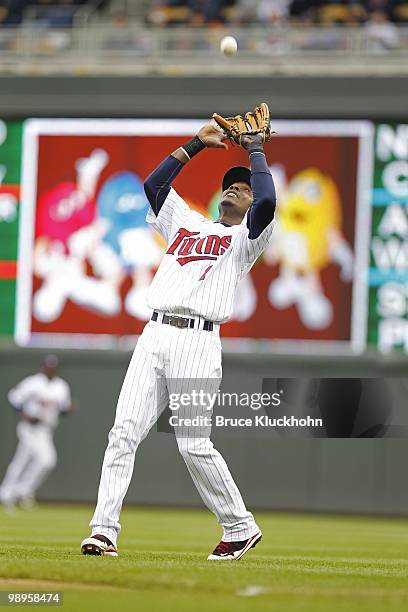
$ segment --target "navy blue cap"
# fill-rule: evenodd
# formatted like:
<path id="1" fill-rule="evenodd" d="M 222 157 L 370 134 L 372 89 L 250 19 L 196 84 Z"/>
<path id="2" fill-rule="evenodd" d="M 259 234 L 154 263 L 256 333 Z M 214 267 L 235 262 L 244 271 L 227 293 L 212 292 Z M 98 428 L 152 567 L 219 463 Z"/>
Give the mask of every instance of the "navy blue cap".
<path id="1" fill-rule="evenodd" d="M 225 174 L 223 178 L 222 185 L 222 192 L 229 188 L 233 184 L 239 182 L 243 182 L 251 186 L 250 177 L 251 179 L 251 172 L 249 168 L 241 166 L 237 166 L 229 169 Z"/>
<path id="2" fill-rule="evenodd" d="M 57 368 L 59 364 L 59 360 L 57 356 L 54 354 L 49 354 L 47 355 L 46 355 L 43 361 L 43 363 L 44 367 L 49 368 Z"/>

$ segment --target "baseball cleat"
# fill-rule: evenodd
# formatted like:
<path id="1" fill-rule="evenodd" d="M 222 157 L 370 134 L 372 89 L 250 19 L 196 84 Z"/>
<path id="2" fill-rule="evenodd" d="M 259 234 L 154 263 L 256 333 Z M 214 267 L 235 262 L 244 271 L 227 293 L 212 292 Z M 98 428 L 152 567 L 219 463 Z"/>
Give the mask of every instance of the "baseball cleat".
<path id="1" fill-rule="evenodd" d="M 262 538 L 262 533 L 258 532 L 246 540 L 234 542 L 229 542 L 221 541 L 207 559 L 210 560 L 240 560 L 246 552 L 252 548 L 254 548 Z"/>
<path id="2" fill-rule="evenodd" d="M 19 506 L 22 508 L 27 510 L 32 509 L 36 506 L 36 502 L 34 498 L 30 496 L 26 496 L 19 499 Z"/>
<path id="3" fill-rule="evenodd" d="M 118 557 L 118 553 L 117 549 L 109 539 L 105 536 L 101 534 L 94 534 L 89 537 L 83 540 L 81 544 L 81 550 L 82 554 L 87 555 L 109 556 L 114 557 Z"/>

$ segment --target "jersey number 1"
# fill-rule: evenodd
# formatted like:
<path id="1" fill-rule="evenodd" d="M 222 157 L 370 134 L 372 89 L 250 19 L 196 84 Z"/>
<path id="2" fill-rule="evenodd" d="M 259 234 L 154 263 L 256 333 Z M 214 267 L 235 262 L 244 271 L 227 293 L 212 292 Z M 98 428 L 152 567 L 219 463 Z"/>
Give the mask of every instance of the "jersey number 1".
<path id="1" fill-rule="evenodd" d="M 205 277 L 209 271 L 213 266 L 211 265 L 209 266 L 208 266 L 200 277 L 199 280 L 201 281 L 205 279 Z"/>

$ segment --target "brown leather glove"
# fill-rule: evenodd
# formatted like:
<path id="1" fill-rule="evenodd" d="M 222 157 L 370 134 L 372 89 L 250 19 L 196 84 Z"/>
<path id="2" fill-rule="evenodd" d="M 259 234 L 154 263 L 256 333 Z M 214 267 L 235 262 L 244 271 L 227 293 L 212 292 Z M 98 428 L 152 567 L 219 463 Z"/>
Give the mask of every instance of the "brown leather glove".
<path id="1" fill-rule="evenodd" d="M 267 103 L 263 103 L 252 111 L 248 112 L 244 115 L 237 115 L 233 117 L 225 118 L 215 112 L 212 117 L 216 122 L 224 131 L 232 143 L 244 146 L 243 139 L 244 136 L 252 136 L 260 134 L 262 137 L 262 144 L 270 140 L 271 135 L 276 132 L 272 132 L 270 124 L 270 113 Z"/>

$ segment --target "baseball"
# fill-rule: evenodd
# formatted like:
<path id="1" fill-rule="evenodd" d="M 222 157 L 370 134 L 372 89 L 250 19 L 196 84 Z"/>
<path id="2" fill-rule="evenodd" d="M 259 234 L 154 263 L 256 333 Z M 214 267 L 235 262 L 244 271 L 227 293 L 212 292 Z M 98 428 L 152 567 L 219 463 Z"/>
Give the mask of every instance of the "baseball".
<path id="1" fill-rule="evenodd" d="M 236 39 L 232 36 L 225 36 L 221 41 L 220 45 L 220 49 L 223 54 L 228 55 L 234 55 L 237 51 L 238 47 Z"/>

